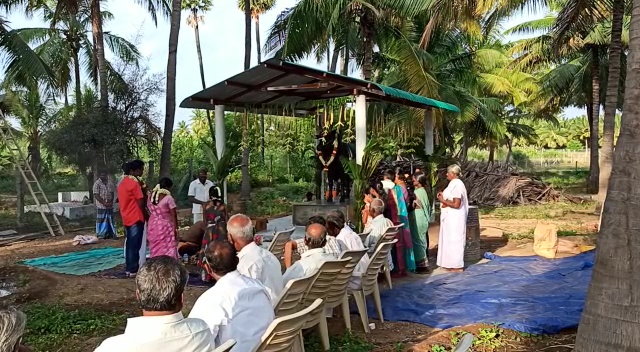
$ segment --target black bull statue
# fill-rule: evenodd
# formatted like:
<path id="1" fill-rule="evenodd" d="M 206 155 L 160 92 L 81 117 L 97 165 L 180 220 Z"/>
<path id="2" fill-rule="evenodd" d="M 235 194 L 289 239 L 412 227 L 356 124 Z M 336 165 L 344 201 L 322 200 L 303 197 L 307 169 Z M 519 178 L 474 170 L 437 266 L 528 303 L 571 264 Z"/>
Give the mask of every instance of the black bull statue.
<path id="1" fill-rule="evenodd" d="M 340 196 L 340 202 L 345 202 L 350 196 L 351 186 L 352 180 L 345 170 L 340 158 L 355 159 L 355 144 L 344 143 L 340 140 L 340 136 L 334 129 L 324 134 L 320 135 L 316 135 L 317 142 L 316 153 L 316 199 L 320 199 L 325 196 L 323 193 L 328 190 L 328 194 L 327 201 L 333 202 L 333 194 L 334 184 L 338 185 L 337 189 Z M 326 170 L 328 187 L 324 189 L 321 188 L 323 170 Z"/>

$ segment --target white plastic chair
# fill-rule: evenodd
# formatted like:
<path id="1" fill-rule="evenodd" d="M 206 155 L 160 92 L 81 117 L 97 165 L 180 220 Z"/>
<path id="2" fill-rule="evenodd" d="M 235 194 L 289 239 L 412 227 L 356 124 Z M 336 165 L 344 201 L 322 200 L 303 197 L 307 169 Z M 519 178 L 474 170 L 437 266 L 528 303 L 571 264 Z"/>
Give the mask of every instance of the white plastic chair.
<path id="1" fill-rule="evenodd" d="M 361 287 L 356 290 L 348 290 L 349 295 L 353 296 L 355 301 L 366 333 L 370 332 L 366 301 L 366 296 L 373 295 L 376 308 L 380 321 L 384 323 L 379 288 L 377 281 L 377 277 L 379 272 L 387 261 L 387 256 L 392 247 L 396 244 L 397 240 L 390 242 L 386 242 L 379 245 L 370 261 L 369 265 L 361 280 Z"/>
<path id="2" fill-rule="evenodd" d="M 303 326 L 307 320 L 308 315 L 315 311 L 322 310 L 323 304 L 322 300 L 318 299 L 309 306 L 295 314 L 289 315 L 275 319 L 270 325 L 261 338 L 261 343 L 252 351 L 257 352 L 289 352 L 291 351 L 300 352 L 293 349 L 294 342 L 299 341 L 299 337 Z"/>
<path id="3" fill-rule="evenodd" d="M 277 232 L 274 236 L 269 246 L 268 250 L 276 256 L 281 262 L 284 255 L 285 244 L 289 241 L 291 236 L 295 230 L 295 227 L 290 229 L 282 231 Z"/>
<path id="4" fill-rule="evenodd" d="M 306 294 L 320 272 L 316 271 L 315 273 L 301 278 L 291 280 L 287 283 L 274 307 L 274 313 L 276 317 L 280 317 L 297 313 L 301 308 L 301 303 Z"/>
<path id="5" fill-rule="evenodd" d="M 394 241 L 400 229 L 405 225 L 403 224 L 393 226 L 389 227 L 385 232 L 384 235 L 379 238 L 375 248 L 377 249 L 381 243 Z M 385 278 L 390 289 L 393 289 L 391 274 L 391 269 L 389 266 L 389 262 L 385 261 L 384 265 L 382 270 L 385 276 Z"/>
<path id="6" fill-rule="evenodd" d="M 339 303 L 328 296 L 325 302 L 325 307 L 335 308 L 338 305 L 342 305 L 342 312 L 345 323 L 346 329 L 351 330 L 350 312 L 349 307 L 348 300 L 348 296 L 346 291 L 351 278 L 349 278 L 344 288 L 345 294 L 343 295 L 341 303 Z M 350 261 L 345 268 L 344 275 L 349 269 L 351 273 L 349 277 L 353 277 L 353 272 L 355 268 L 359 263 L 363 256 L 367 253 L 367 249 L 360 250 L 348 250 L 341 253 L 340 259 L 346 258 L 350 258 Z M 338 291 L 340 288 L 336 287 L 336 298 L 338 298 Z"/>
<path id="7" fill-rule="evenodd" d="M 302 307 L 306 308 L 318 299 L 323 299 L 323 304 L 322 309 L 319 315 L 310 315 L 306 323 L 304 324 L 303 329 L 308 329 L 318 325 L 322 344 L 325 350 L 329 351 L 329 337 L 328 330 L 324 313 L 324 301 L 330 296 L 334 299 L 335 292 L 331 292 L 334 288 L 334 282 L 338 281 L 339 277 L 349 263 L 350 257 L 345 259 L 333 260 L 324 262 L 318 271 L 318 275 L 306 294 L 301 303 Z M 347 292 L 344 290 L 343 295 Z M 302 345 L 302 338 L 300 342 Z"/>
<path id="8" fill-rule="evenodd" d="M 236 342 L 235 340 L 231 339 L 229 340 L 228 340 L 224 343 L 212 351 L 215 352 L 229 352 L 235 346 Z"/>

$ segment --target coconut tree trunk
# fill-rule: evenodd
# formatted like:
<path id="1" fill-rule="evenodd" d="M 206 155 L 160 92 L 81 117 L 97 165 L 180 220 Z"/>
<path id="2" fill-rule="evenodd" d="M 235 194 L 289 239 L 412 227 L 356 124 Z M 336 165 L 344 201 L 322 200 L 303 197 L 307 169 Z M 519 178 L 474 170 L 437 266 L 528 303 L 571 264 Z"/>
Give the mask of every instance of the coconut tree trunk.
<path id="1" fill-rule="evenodd" d="M 248 137 L 248 113 L 246 110 L 245 113 L 243 127 L 243 147 L 241 167 L 242 180 L 241 181 L 241 192 L 240 196 L 243 201 L 240 208 L 244 208 L 246 204 L 244 201 L 250 198 L 251 187 L 250 183 L 249 166 L 249 159 L 250 153 Z M 251 0 L 245 0 L 244 4 L 245 16 L 245 48 L 244 69 L 247 70 L 250 68 L 251 54 L 251 22 L 252 18 L 251 13 Z M 243 212 L 246 212 L 246 209 L 239 209 Z"/>
<path id="2" fill-rule="evenodd" d="M 348 40 L 345 44 L 345 48 L 343 50 L 343 65 L 341 68 L 341 74 L 346 76 L 347 74 L 348 76 L 349 68 L 349 61 L 350 59 L 348 45 Z"/>
<path id="3" fill-rule="evenodd" d="M 597 46 L 592 46 L 592 65 L 591 69 L 592 89 L 592 117 L 590 129 L 590 168 L 589 177 L 587 185 L 587 191 L 592 194 L 597 194 L 599 182 L 599 122 L 600 108 L 600 96 L 599 87 L 600 83 L 599 70 L 599 51 Z"/>
<path id="4" fill-rule="evenodd" d="M 334 49 L 331 58 L 330 66 L 329 71 L 335 73 L 337 69 L 338 64 L 338 60 L 340 56 L 340 51 L 337 47 L 335 48 Z"/>
<path id="5" fill-rule="evenodd" d="M 31 133 L 29 140 L 29 144 L 28 148 L 30 153 L 30 158 L 29 165 L 33 172 L 34 172 L 37 178 L 40 174 L 41 156 L 41 149 L 40 136 L 39 132 L 36 127 Z"/>
<path id="6" fill-rule="evenodd" d="M 195 7 L 191 9 L 195 24 L 194 25 L 194 31 L 196 43 L 196 47 L 199 65 L 201 82 L 203 90 L 206 89 L 206 85 L 204 71 L 203 61 L 200 41 L 199 30 L 198 13 L 198 9 Z M 213 125 L 210 114 L 210 110 L 207 109 L 206 112 L 207 123 L 209 128 L 212 141 L 215 139 L 215 134 Z M 214 145 L 215 143 L 211 144 Z"/>
<path id="7" fill-rule="evenodd" d="M 81 81 L 80 66 L 78 50 L 74 48 L 73 59 L 74 70 L 75 90 L 75 101 L 76 107 L 80 107 L 82 103 L 81 101 L 82 97 L 81 85 Z"/>
<path id="8" fill-rule="evenodd" d="M 488 162 L 494 162 L 495 158 L 495 146 L 493 142 L 491 140 L 489 143 L 489 149 Z"/>
<path id="9" fill-rule="evenodd" d="M 264 114 L 260 114 L 260 147 L 261 161 L 263 165 L 265 162 L 265 127 Z M 257 52 L 257 60 L 259 64 L 261 61 L 261 43 L 259 25 L 259 16 L 260 15 L 256 14 L 254 19 L 255 23 L 256 46 Z"/>
<path id="10" fill-rule="evenodd" d="M 640 229 L 637 225 L 637 208 L 629 205 L 640 200 L 640 189 L 637 185 L 637 178 L 640 173 L 640 107 L 637 103 L 640 99 L 640 20 L 640 0 L 633 0 L 624 106 L 620 133 L 614 153 L 614 161 L 605 204 L 603 208 L 602 225 L 599 233 L 595 264 L 586 303 L 582 314 L 574 351 L 581 352 L 624 351 L 640 351 L 640 339 L 637 333 L 640 329 L 640 316 L 638 312 L 638 302 L 640 302 L 640 278 L 638 274 L 640 259 Z"/>
<path id="11" fill-rule="evenodd" d="M 169 45 L 167 67 L 166 100 L 165 122 L 162 140 L 162 146 L 160 160 L 159 177 L 165 177 L 169 176 L 171 167 L 171 148 L 175 114 L 175 107 L 176 69 L 178 42 L 181 19 L 181 1 L 173 1 L 171 14 L 169 40 Z"/>
<path id="12" fill-rule="evenodd" d="M 92 33 L 95 41 L 94 45 L 96 53 L 100 99 L 100 106 L 104 109 L 108 108 L 108 92 L 106 60 L 105 56 L 104 43 L 102 19 L 100 4 L 100 0 L 91 0 L 91 9 Z"/>
<path id="13" fill-rule="evenodd" d="M 369 16 L 369 10 L 364 9 L 362 17 L 360 20 L 360 31 L 362 32 L 362 36 L 364 53 L 364 57 L 362 63 L 362 78 L 368 81 L 371 79 L 371 74 L 373 70 L 373 34 L 371 31 Z"/>
<path id="14" fill-rule="evenodd" d="M 261 63 L 261 41 L 260 37 L 259 20 L 259 15 L 256 14 L 254 17 L 255 25 L 256 46 L 257 54 L 257 60 L 258 64 Z"/>
<path id="15" fill-rule="evenodd" d="M 625 2 L 624 0 L 614 0 L 612 8 L 612 17 L 611 40 L 609 48 L 609 66 L 604 114 L 603 140 L 602 144 L 599 180 L 598 207 L 601 207 L 605 199 L 612 167 L 614 146 L 615 124 L 615 118 L 618 102 L 619 83 L 620 79 L 621 51 L 622 49 L 621 40 Z"/>
<path id="16" fill-rule="evenodd" d="M 512 155 L 512 145 L 513 143 L 511 138 L 507 138 L 507 149 L 508 147 L 507 154 L 505 159 L 505 163 L 507 164 L 510 163 Z"/>

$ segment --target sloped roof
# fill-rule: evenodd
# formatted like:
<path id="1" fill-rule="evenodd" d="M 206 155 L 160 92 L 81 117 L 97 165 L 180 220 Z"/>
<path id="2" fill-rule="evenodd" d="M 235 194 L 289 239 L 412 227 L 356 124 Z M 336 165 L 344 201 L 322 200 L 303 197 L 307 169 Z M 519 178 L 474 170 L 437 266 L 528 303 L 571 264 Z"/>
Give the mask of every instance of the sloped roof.
<path id="1" fill-rule="evenodd" d="M 277 59 L 270 59 L 254 67 L 218 83 L 183 100 L 179 106 L 183 108 L 212 109 L 214 105 L 225 105 L 227 110 L 242 107 L 261 108 L 265 109 L 286 106 L 300 106 L 307 102 L 364 94 L 371 100 L 390 102 L 417 108 L 435 108 L 453 112 L 461 111 L 454 105 L 421 96 L 395 88 L 355 78 L 324 71 Z"/>

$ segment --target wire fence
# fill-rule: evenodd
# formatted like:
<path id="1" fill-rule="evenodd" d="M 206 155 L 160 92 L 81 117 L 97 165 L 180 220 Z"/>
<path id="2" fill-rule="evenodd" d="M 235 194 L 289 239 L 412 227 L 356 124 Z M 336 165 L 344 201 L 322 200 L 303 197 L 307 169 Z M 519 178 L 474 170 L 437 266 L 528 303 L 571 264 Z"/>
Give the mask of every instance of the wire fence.
<path id="1" fill-rule="evenodd" d="M 516 166 L 520 169 L 530 171 L 536 171 L 558 169 L 581 169 L 588 168 L 590 163 L 590 155 L 589 150 L 544 149 L 530 148 L 514 148 L 511 155 L 510 163 Z M 484 161 L 488 160 L 489 151 L 473 149 L 469 151 L 469 159 Z M 505 161 L 507 156 L 507 149 L 496 149 L 494 161 Z"/>

